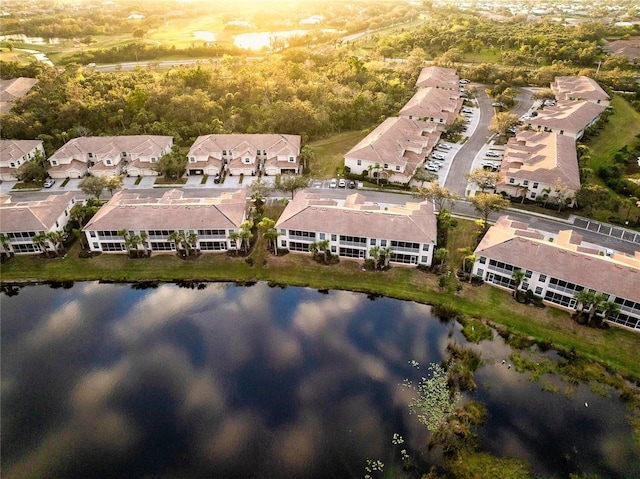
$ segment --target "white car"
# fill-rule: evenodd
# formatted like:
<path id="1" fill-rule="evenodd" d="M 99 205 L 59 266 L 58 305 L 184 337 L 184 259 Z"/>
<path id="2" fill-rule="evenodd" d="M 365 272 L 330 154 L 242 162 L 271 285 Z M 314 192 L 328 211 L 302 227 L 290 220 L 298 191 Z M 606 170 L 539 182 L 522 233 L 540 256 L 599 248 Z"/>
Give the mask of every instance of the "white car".
<path id="1" fill-rule="evenodd" d="M 336 179 L 332 179 L 330 182 L 329 187 L 332 188 L 337 188 L 338 183 Z"/>
<path id="2" fill-rule="evenodd" d="M 443 165 L 443 162 L 441 161 L 433 160 L 428 163 L 429 164 L 435 165 L 438 166 L 440 169 Z"/>
<path id="3" fill-rule="evenodd" d="M 340 179 L 338 183 L 338 187 L 341 188 L 346 188 L 346 181 L 344 179 Z"/>
<path id="4" fill-rule="evenodd" d="M 43 184 L 44 188 L 50 188 L 55 184 L 55 180 L 54 180 L 50 178 L 48 179 L 46 179 Z"/>
<path id="5" fill-rule="evenodd" d="M 468 108 L 464 108 L 460 111 L 462 111 L 462 113 L 468 114 L 472 114 L 473 112 L 474 111 Z"/>
<path id="6" fill-rule="evenodd" d="M 489 169 L 493 171 L 497 171 L 499 169 L 499 165 L 495 163 L 491 162 L 483 162 L 482 164 L 482 168 L 485 169 Z"/>
<path id="7" fill-rule="evenodd" d="M 470 80 L 466 79 L 460 79 L 459 82 L 461 84 L 469 84 L 470 82 Z"/>
<path id="8" fill-rule="evenodd" d="M 429 171 L 436 172 L 438 172 L 439 171 L 439 167 L 436 165 L 430 163 L 426 163 L 424 168 Z"/>
<path id="9" fill-rule="evenodd" d="M 439 143 L 437 146 L 438 149 L 449 150 L 451 149 L 451 146 L 445 143 Z"/>
<path id="10" fill-rule="evenodd" d="M 446 160 L 446 157 L 443 155 L 439 153 L 432 153 L 431 158 L 437 160 Z"/>
<path id="11" fill-rule="evenodd" d="M 489 157 L 498 158 L 502 156 L 500 153 L 493 151 L 492 152 L 491 150 L 486 152 L 486 156 Z"/>

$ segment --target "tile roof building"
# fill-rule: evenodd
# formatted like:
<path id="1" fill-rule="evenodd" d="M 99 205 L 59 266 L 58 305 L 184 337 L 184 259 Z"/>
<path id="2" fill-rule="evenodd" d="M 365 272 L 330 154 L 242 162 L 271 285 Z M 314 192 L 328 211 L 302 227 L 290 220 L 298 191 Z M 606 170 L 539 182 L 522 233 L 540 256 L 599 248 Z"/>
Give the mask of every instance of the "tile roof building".
<path id="1" fill-rule="evenodd" d="M 610 102 L 610 97 L 598 84 L 595 80 L 585 76 L 560 76 L 555 78 L 555 81 L 551 83 L 551 88 L 555 96 L 558 101 L 567 100 L 580 100 L 592 102 L 608 106 Z"/>
<path id="2" fill-rule="evenodd" d="M 62 194 L 53 194 L 42 200 L 11 202 L 11 195 L 0 194 L 0 233 L 7 237 L 9 243 L 0 246 L 0 251 L 12 254 L 37 254 L 42 252 L 41 247 L 33 242 L 33 238 L 38 235 L 56 231 L 62 231 L 68 222 L 71 210 L 76 202 L 74 192 L 67 192 Z M 45 247 L 49 250 L 54 250 L 54 245 L 48 240 Z"/>
<path id="3" fill-rule="evenodd" d="M 8 113 L 12 107 L 15 100 L 27 94 L 39 80 L 26 77 L 20 77 L 18 78 L 4 80 L 0 80 L 0 113 Z"/>
<path id="4" fill-rule="evenodd" d="M 458 91 L 459 87 L 459 78 L 455 69 L 433 66 L 422 68 L 415 85 L 419 88 L 431 87 Z"/>
<path id="5" fill-rule="evenodd" d="M 88 173 L 98 176 L 112 176 L 124 173 L 135 176 L 147 174 L 157 175 L 152 166 L 159 158 L 171 151 L 173 144 L 173 138 L 169 136 L 139 135 L 131 136 L 81 137 L 72 139 L 55 152 L 49 159 L 50 164 L 49 175 L 53 178 L 80 178 Z"/>
<path id="6" fill-rule="evenodd" d="M 0 140 L 0 180 L 5 181 L 16 180 L 15 173 L 20 166 L 33 158 L 37 151 L 44 157 L 46 156 L 42 141 L 38 140 Z"/>
<path id="7" fill-rule="evenodd" d="M 345 156 L 345 166 L 349 168 L 352 174 L 362 174 L 366 172 L 372 177 L 380 176 L 392 182 L 405 183 L 409 182 L 416 170 L 424 161 L 438 141 L 441 133 L 430 123 L 398 117 L 389 117 L 349 151 Z"/>
<path id="8" fill-rule="evenodd" d="M 581 235 L 572 230 L 562 231 L 554 235 L 530 228 L 528 224 L 513 220 L 503 215 L 488 231 L 475 250 L 476 260 L 473 267 L 473 274 L 492 285 L 512 290 L 515 284 L 511 277 L 517 268 L 525 272 L 525 277 L 519 288 L 524 291 L 529 289 L 550 305 L 573 311 L 578 307 L 575 294 L 584 289 L 604 294 L 621 308 L 617 315 L 610 317 L 609 321 L 640 332 L 640 250 L 632 257 L 604 250 L 593 245 L 583 243 Z"/>
<path id="9" fill-rule="evenodd" d="M 330 252 L 341 257 L 363 260 L 370 258 L 372 247 L 391 248 L 392 252 L 390 262 L 402 265 L 430 265 L 437 240 L 436 218 L 432 204 L 428 202 L 409 202 L 402 206 L 390 206 L 385 208 L 375 203 L 367 202 L 365 197 L 358 193 L 350 195 L 344 200 L 328 199 L 307 191 L 302 191 L 288 204 L 275 226 L 279 233 L 279 246 L 297 252 L 308 252 L 310 244 L 328 240 Z"/>
<path id="10" fill-rule="evenodd" d="M 236 246 L 227 238 L 231 232 L 240 232 L 240 226 L 246 218 L 246 194 L 244 190 L 223 193 L 216 197 L 185 198 L 181 190 L 171 189 L 160 198 L 146 198 L 137 193 L 117 192 L 96 214 L 83 229 L 91 251 L 126 253 L 127 249 L 125 239 L 119 232 L 126 229 L 130 235 L 146 235 L 146 240 L 139 246 L 146 252 L 175 252 L 178 246 L 168 238 L 174 232 L 195 233 L 198 237 L 196 249 L 202 251 L 224 251 Z"/>
<path id="11" fill-rule="evenodd" d="M 456 118 L 464 102 L 458 91 L 432 87 L 420 88 L 416 93 L 402 108 L 399 113 L 400 117 L 431 122 L 435 123 L 441 131 L 445 130 L 447 126 L 451 125 Z"/>
<path id="12" fill-rule="evenodd" d="M 500 181 L 496 186 L 497 193 L 503 191 L 513 197 L 519 197 L 523 195 L 527 198 L 533 200 L 546 194 L 548 198 L 557 197 L 557 186 L 561 184 L 566 190 L 562 193 L 567 197 L 573 198 L 580 187 L 580 178 L 575 143 L 572 138 L 554 133 L 525 130 L 519 130 L 516 135 L 508 140 L 501 163 L 500 176 Z"/>
<path id="13" fill-rule="evenodd" d="M 569 136 L 575 140 L 579 140 L 583 135 L 586 128 L 595 123 L 606 108 L 605 105 L 587 101 L 573 100 L 560 100 L 555 106 L 547 107 L 539 111 L 536 117 L 526 120 L 527 126 L 535 130 L 546 131 L 550 131 L 561 135 L 565 135 Z"/>
<path id="14" fill-rule="evenodd" d="M 273 134 L 212 134 L 198 137 L 188 152 L 187 175 L 210 175 L 221 174 L 225 169 L 232 175 L 256 175 L 261 171 L 268 175 L 274 175 L 284 173 L 297 174 L 302 172 L 300 161 L 301 137 L 297 135 Z"/>

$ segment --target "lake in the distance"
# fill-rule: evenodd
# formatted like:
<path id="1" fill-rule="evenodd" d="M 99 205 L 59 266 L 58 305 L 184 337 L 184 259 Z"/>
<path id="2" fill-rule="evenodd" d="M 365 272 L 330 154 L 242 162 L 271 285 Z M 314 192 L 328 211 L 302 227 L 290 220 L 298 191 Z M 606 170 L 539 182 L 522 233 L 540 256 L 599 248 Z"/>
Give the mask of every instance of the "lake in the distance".
<path id="1" fill-rule="evenodd" d="M 404 435 L 406 449 L 426 466 L 439 460 L 437 453 L 426 451 L 427 433 L 416 417 L 408 414 L 409 392 L 400 385 L 405 378 L 417 381 L 421 373 L 409 361 L 440 362 L 451 339 L 466 344 L 457 323 L 446 324 L 433 317 L 429 306 L 335 290 L 325 294 L 306 288 L 272 288 L 262 282 L 248 288 L 214 282 L 199 291 L 167 284 L 151 289 L 135 289 L 128 285 L 77 283 L 70 289 L 35 286 L 22 288 L 16 297 L 1 296 L 2 477 L 6 478 L 256 478 L 363 478 L 367 458 L 382 460 L 395 477 L 401 477 L 399 451 L 391 442 L 394 432 Z M 483 449 L 500 456 L 526 458 L 543 477 L 567 477 L 570 472 L 597 474 L 604 478 L 640 478 L 640 454 L 633 442 L 627 409 L 613 393 L 612 398 L 599 397 L 580 385 L 572 395 L 542 391 L 541 384 L 500 364 L 510 350 L 499 337 L 478 346 L 485 364 L 476 374 L 477 390 L 466 397 L 484 402 L 488 409 L 487 423 L 478 430 Z"/>

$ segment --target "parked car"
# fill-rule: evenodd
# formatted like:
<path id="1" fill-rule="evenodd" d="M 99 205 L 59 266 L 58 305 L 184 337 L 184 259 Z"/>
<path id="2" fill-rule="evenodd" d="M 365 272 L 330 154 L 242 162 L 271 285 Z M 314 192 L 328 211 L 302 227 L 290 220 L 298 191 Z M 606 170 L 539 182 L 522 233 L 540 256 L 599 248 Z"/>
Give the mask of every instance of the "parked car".
<path id="1" fill-rule="evenodd" d="M 530 115 L 533 119 L 533 117 L 537 117 L 538 116 L 538 112 L 536 111 L 531 111 Z"/>
<path id="2" fill-rule="evenodd" d="M 440 169 L 443 165 L 443 162 L 441 161 L 433 160 L 428 163 L 431 164 L 438 166 Z"/>
<path id="3" fill-rule="evenodd" d="M 432 153 L 431 158 L 437 160 L 446 160 L 446 157 L 443 155 L 439 153 Z"/>
<path id="4" fill-rule="evenodd" d="M 486 152 L 486 156 L 489 157 L 498 158 L 502 156 L 502 154 L 491 150 Z"/>
<path id="5" fill-rule="evenodd" d="M 338 183 L 336 179 L 331 179 L 329 186 L 331 188 L 337 188 Z"/>
<path id="6" fill-rule="evenodd" d="M 344 179 L 340 179 L 338 183 L 338 187 L 341 188 L 346 188 L 346 181 Z"/>
<path id="7" fill-rule="evenodd" d="M 438 149 L 449 150 L 451 149 L 451 146 L 445 143 L 439 143 L 437 146 Z"/>
<path id="8" fill-rule="evenodd" d="M 474 111 L 469 108 L 464 108 L 460 111 L 462 111 L 462 113 L 470 114 L 474 113 L 472 112 Z"/>
<path id="9" fill-rule="evenodd" d="M 348 188 L 351 189 L 355 189 L 356 187 L 356 182 L 354 180 L 350 180 L 348 183 Z"/>
<path id="10" fill-rule="evenodd" d="M 219 184 L 221 179 L 219 173 L 216 173 L 214 177 L 214 184 Z"/>
<path id="11" fill-rule="evenodd" d="M 497 102 L 493 102 L 492 105 L 494 107 L 501 107 L 503 106 L 502 103 Z"/>
<path id="12" fill-rule="evenodd" d="M 461 84 L 469 84 L 470 82 L 470 80 L 466 79 L 460 79 L 459 82 Z"/>
<path id="13" fill-rule="evenodd" d="M 499 165 L 495 163 L 491 162 L 483 162 L 482 164 L 482 168 L 486 170 L 496 171 L 499 169 Z"/>
<path id="14" fill-rule="evenodd" d="M 50 188 L 55 184 L 55 180 L 49 178 L 45 180 L 43 185 L 45 189 L 46 188 Z"/>
<path id="15" fill-rule="evenodd" d="M 430 163 L 426 163 L 424 167 L 426 170 L 434 172 L 438 172 L 439 171 L 439 167 L 436 165 Z"/>

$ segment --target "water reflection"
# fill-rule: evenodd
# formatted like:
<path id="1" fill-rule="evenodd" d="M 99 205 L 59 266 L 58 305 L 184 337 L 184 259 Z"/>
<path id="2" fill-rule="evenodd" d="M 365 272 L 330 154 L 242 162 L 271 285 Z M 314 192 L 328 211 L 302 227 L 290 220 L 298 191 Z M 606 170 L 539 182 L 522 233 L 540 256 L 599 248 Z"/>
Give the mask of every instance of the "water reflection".
<path id="1" fill-rule="evenodd" d="M 318 477 L 362 477 L 366 458 L 381 458 L 393 472 L 391 437 L 394 431 L 405 435 L 410 450 L 422 451 L 427 432 L 406 411 L 410 393 L 399 386 L 403 379 L 420 374 L 407 363 L 412 358 L 423 364 L 441 361 L 450 334 L 460 339 L 458 325 L 445 325 L 432 317 L 428 306 L 385 299 L 369 300 L 365 295 L 332 291 L 326 294 L 303 288 L 269 288 L 265 283 L 246 288 L 214 283 L 201 290 L 168 285 L 143 290 L 121 285 L 79 283 L 70 289 L 52 289 L 44 286 L 24 288 L 16 297 L 2 296 L 2 466 L 4 477 Z M 503 352 L 489 349 L 489 363 L 480 373 L 478 397 L 488 403 L 491 418 L 483 433 L 489 450 L 532 459 L 544 473 L 554 472 L 558 461 L 547 458 L 550 439 L 564 445 L 562 435 L 576 436 L 576 426 L 593 434 L 592 445 L 577 443 L 580 451 L 592 457 L 579 465 L 575 453 L 566 464 L 623 478 L 626 465 L 639 468 L 621 405 L 580 390 L 575 399 L 547 393 L 511 369 L 508 374 L 490 360 Z M 556 410 L 536 427 L 541 410 L 557 402 Z M 576 408 L 585 397 L 593 406 L 593 417 Z"/>

